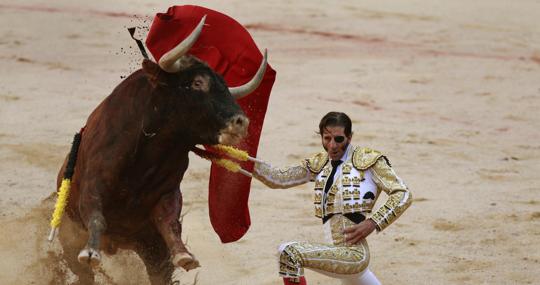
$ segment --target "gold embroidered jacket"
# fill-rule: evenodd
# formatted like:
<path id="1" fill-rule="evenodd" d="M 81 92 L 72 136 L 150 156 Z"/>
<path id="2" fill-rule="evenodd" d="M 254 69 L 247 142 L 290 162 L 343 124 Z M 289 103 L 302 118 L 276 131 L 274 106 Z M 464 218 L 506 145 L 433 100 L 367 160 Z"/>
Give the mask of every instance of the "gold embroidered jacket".
<path id="1" fill-rule="evenodd" d="M 365 215 L 370 214 L 375 203 L 382 190 L 389 196 L 385 204 L 372 214 L 370 218 L 376 223 L 378 232 L 382 230 L 395 220 L 408 208 L 412 201 L 412 197 L 405 184 L 394 172 L 385 156 L 380 152 L 367 148 L 349 146 L 345 154 L 344 161 L 338 168 L 334 177 L 334 181 L 328 192 L 324 194 L 324 188 L 332 168 L 328 160 L 327 152 L 322 152 L 304 160 L 298 164 L 285 168 L 274 168 L 266 163 L 256 163 L 253 176 L 271 188 L 288 188 L 311 181 L 315 182 L 314 196 L 315 215 L 320 218 L 330 214 L 340 214 L 360 212 Z"/>

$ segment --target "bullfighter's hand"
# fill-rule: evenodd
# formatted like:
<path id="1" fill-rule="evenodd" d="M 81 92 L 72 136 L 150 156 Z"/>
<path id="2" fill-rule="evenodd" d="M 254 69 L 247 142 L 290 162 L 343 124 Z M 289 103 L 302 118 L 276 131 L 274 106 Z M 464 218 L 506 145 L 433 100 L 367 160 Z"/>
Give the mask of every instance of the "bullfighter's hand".
<path id="1" fill-rule="evenodd" d="M 367 219 L 358 224 L 344 229 L 345 238 L 345 242 L 352 245 L 357 244 L 360 242 L 370 234 L 376 229 L 376 224 L 372 219 Z"/>

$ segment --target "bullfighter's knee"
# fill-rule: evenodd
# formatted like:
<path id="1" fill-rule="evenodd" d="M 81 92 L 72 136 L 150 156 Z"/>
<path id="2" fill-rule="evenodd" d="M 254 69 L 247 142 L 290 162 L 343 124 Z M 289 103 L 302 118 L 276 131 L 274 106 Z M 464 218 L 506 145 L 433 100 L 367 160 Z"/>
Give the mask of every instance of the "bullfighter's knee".
<path id="1" fill-rule="evenodd" d="M 304 271 L 301 257 L 299 252 L 296 248 L 297 242 L 287 242 L 289 243 L 284 243 L 280 245 L 278 250 L 279 254 L 279 274 L 284 277 L 299 277 L 304 275 Z"/>

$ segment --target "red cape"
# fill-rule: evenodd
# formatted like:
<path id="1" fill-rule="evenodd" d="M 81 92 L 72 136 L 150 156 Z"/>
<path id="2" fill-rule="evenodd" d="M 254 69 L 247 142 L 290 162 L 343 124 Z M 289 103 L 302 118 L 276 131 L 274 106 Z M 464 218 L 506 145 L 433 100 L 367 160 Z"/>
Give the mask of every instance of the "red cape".
<path id="1" fill-rule="evenodd" d="M 262 54 L 246 29 L 233 19 L 221 13 L 199 6 L 186 5 L 170 7 L 166 13 L 158 13 L 155 17 L 146 40 L 146 45 L 156 61 L 190 34 L 203 16 L 207 15 L 204 27 L 199 38 L 189 52 L 205 62 L 218 73 L 222 75 L 230 88 L 242 85 L 250 80 L 256 72 L 262 60 Z M 232 173 L 212 163 L 209 184 L 209 210 L 211 224 L 223 243 L 236 241 L 246 233 L 250 225 L 250 219 L 248 203 L 251 179 L 238 173 Z M 271 90 L 277 73 L 268 64 L 263 81 L 254 92 L 238 101 L 246 115 L 250 120 L 248 136 L 238 147 L 249 152 L 251 156 L 256 156 L 260 136 Z M 243 168 L 251 172 L 253 168 L 252 163 L 247 162 L 241 164 Z"/>

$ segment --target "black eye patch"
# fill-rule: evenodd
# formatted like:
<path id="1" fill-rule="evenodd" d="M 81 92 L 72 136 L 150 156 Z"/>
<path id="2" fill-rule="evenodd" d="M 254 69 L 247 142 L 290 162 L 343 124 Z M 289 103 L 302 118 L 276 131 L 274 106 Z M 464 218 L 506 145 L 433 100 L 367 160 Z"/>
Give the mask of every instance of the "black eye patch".
<path id="1" fill-rule="evenodd" d="M 334 136 L 334 140 L 336 143 L 340 143 L 344 142 L 345 138 L 344 136 L 336 136 L 335 138 Z"/>

